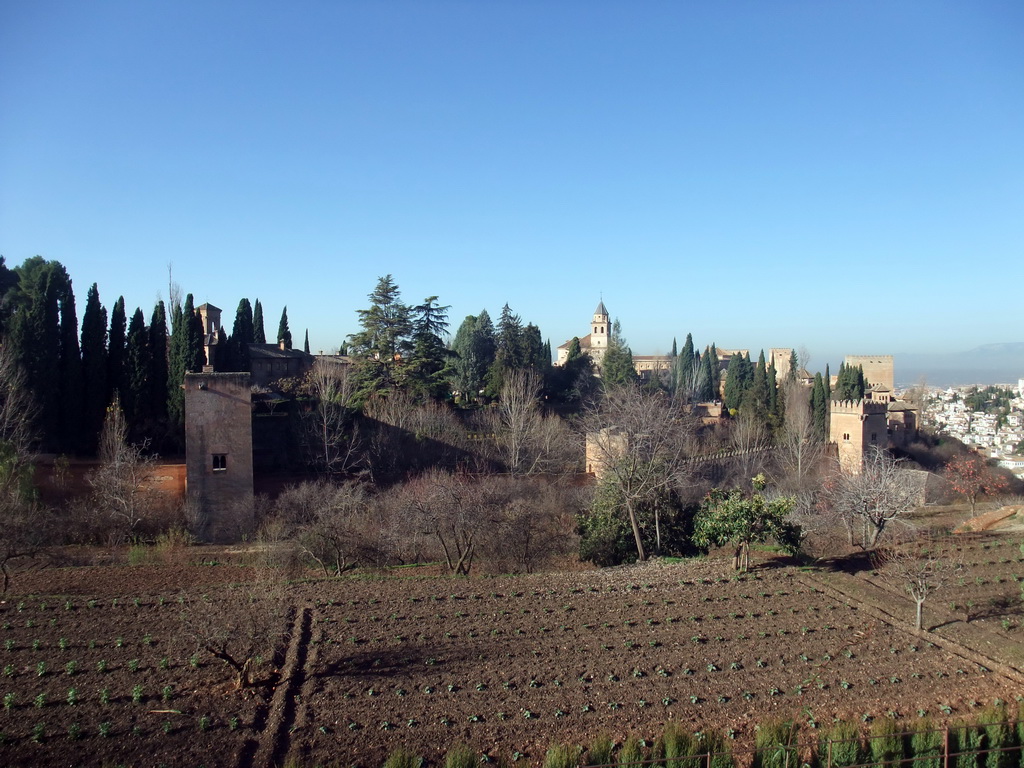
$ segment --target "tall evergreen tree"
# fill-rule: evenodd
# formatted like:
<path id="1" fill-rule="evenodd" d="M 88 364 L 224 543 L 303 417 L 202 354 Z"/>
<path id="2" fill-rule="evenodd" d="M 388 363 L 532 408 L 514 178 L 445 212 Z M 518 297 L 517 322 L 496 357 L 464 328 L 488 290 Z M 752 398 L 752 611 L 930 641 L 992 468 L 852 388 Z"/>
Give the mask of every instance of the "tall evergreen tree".
<path id="1" fill-rule="evenodd" d="M 163 423 L 167 417 L 168 391 L 168 338 L 165 306 L 163 301 L 158 301 L 154 308 L 148 332 L 149 353 L 148 357 L 149 367 L 147 389 L 148 406 L 145 413 L 157 424 Z"/>
<path id="2" fill-rule="evenodd" d="M 550 354 L 543 341 L 539 327 L 532 323 L 528 323 L 523 330 L 522 337 L 523 366 L 532 369 L 541 375 L 545 377 L 551 366 Z"/>
<path id="3" fill-rule="evenodd" d="M 0 338 L 6 338 L 10 325 L 11 317 L 16 308 L 16 303 L 14 299 L 18 294 L 19 276 L 17 271 L 7 268 L 4 257 L 0 255 Z"/>
<path id="4" fill-rule="evenodd" d="M 283 342 L 285 349 L 292 349 L 292 335 L 289 328 L 287 313 L 287 307 L 285 306 L 282 312 L 277 335 L 277 341 L 279 345 Z"/>
<path id="5" fill-rule="evenodd" d="M 253 325 L 254 343 L 263 344 L 267 343 L 266 338 L 264 321 L 263 310 L 260 300 L 256 299 L 253 309 Z"/>
<path id="6" fill-rule="evenodd" d="M 243 297 L 238 304 L 231 334 L 226 345 L 228 351 L 228 359 L 224 361 L 224 371 L 250 371 L 249 344 L 255 343 L 255 332 L 253 310 L 248 299 Z"/>
<path id="7" fill-rule="evenodd" d="M 774 431 L 781 428 L 785 421 L 785 398 L 781 396 L 777 373 L 773 359 L 768 368 L 767 373 L 769 397 L 769 421 Z"/>
<path id="8" fill-rule="evenodd" d="M 483 388 L 486 374 L 494 360 L 495 343 L 493 325 L 486 310 L 482 310 L 478 316 L 468 315 L 460 325 L 452 342 L 451 348 L 453 354 L 449 361 L 448 376 L 453 390 L 460 392 L 464 401 L 471 402 L 476 401 Z"/>
<path id="9" fill-rule="evenodd" d="M 60 393 L 61 347 L 60 308 L 67 291 L 68 279 L 67 272 L 59 262 L 46 260 L 38 256 L 27 260 L 15 270 L 18 277 L 18 286 L 12 297 L 15 308 L 8 340 L 24 370 L 27 388 L 33 393 L 38 409 L 37 426 L 47 450 L 59 448 L 61 433 Z"/>
<path id="10" fill-rule="evenodd" d="M 753 368 L 749 384 L 746 388 L 743 397 L 743 407 L 747 408 L 763 425 L 768 423 L 770 410 L 769 405 L 770 396 L 769 392 L 765 356 L 762 349 L 756 364 Z"/>
<path id="11" fill-rule="evenodd" d="M 106 403 L 111 403 L 115 393 L 119 393 L 123 403 L 125 372 L 125 356 L 127 325 L 127 319 L 123 295 L 119 297 L 114 304 L 110 314 L 110 328 L 108 338 L 107 361 L 108 370 L 107 377 L 107 392 Z"/>
<path id="12" fill-rule="evenodd" d="M 799 365 L 798 356 L 796 350 L 790 349 L 789 368 L 787 374 L 787 380 L 793 384 L 797 381 L 799 370 Z"/>
<path id="13" fill-rule="evenodd" d="M 742 355 L 734 354 L 730 358 L 726 373 L 724 397 L 724 405 L 727 410 L 732 411 L 738 411 L 741 404 L 743 393 Z"/>
<path id="14" fill-rule="evenodd" d="M 187 349 L 186 356 L 186 371 L 191 372 L 201 372 L 206 363 L 205 348 L 205 330 L 200 316 L 195 310 L 192 294 L 187 294 L 185 305 L 183 309 L 183 320 L 186 326 Z"/>
<path id="15" fill-rule="evenodd" d="M 83 380 L 83 428 L 90 448 L 96 445 L 108 403 L 107 322 L 107 313 L 100 301 L 97 284 L 94 283 L 88 291 L 86 305 L 83 316 L 81 332 L 81 349 Z"/>
<path id="16" fill-rule="evenodd" d="M 61 430 L 61 446 L 63 450 L 72 450 L 79 447 L 83 438 L 82 429 L 83 384 L 81 357 L 78 332 L 78 320 L 72 283 L 69 278 L 64 299 L 61 303 L 60 316 L 60 390 L 59 395 Z"/>
<path id="17" fill-rule="evenodd" d="M 142 310 L 137 307 L 128 326 L 125 351 L 124 382 L 121 399 L 124 413 L 131 433 L 136 434 L 148 418 L 151 404 L 149 375 L 151 370 L 150 355 L 150 342 Z"/>
<path id="18" fill-rule="evenodd" d="M 716 345 L 713 343 L 710 348 L 710 366 L 712 375 L 711 384 L 713 395 L 713 399 L 717 400 L 721 397 L 720 393 L 721 389 L 721 378 L 720 361 L 717 352 Z"/>
<path id="19" fill-rule="evenodd" d="M 820 440 L 828 440 L 828 424 L 826 388 L 821 374 L 816 372 L 812 388 L 811 397 L 812 424 L 815 433 Z"/>
<path id="20" fill-rule="evenodd" d="M 356 400 L 361 404 L 374 395 L 384 394 L 398 387 L 399 379 L 398 370 L 410 350 L 410 333 L 411 329 L 410 308 L 402 302 L 400 291 L 390 274 L 380 278 L 374 290 L 369 296 L 371 307 L 357 311 L 362 330 L 349 336 L 351 344 L 350 354 L 354 357 L 357 391 Z"/>
<path id="21" fill-rule="evenodd" d="M 172 328 L 169 342 L 167 387 L 168 391 L 167 409 L 169 430 L 171 438 L 180 444 L 183 438 L 184 416 L 184 394 L 182 386 L 186 372 L 194 370 L 196 359 L 196 350 L 202 351 L 200 339 L 197 333 L 192 294 L 187 294 L 184 308 L 176 305 L 172 307 Z"/>
<path id="22" fill-rule="evenodd" d="M 512 370 L 525 367 L 523 328 L 520 316 L 514 313 L 506 302 L 499 318 L 495 335 L 495 352 L 494 361 L 488 371 L 486 391 L 488 397 L 495 399 L 499 396 L 507 373 Z"/>
<path id="23" fill-rule="evenodd" d="M 402 378 L 410 392 L 419 400 L 441 399 L 449 393 L 445 373 L 449 352 L 442 339 L 449 326 L 447 311 L 451 307 L 438 305 L 436 296 L 425 298 L 424 303 L 413 308 L 411 312 L 412 348 L 408 362 L 404 367 Z"/>
<path id="24" fill-rule="evenodd" d="M 697 397 L 698 401 L 705 402 L 716 400 L 718 396 L 714 383 L 716 378 L 715 373 L 712 369 L 713 357 L 710 350 L 706 350 L 701 357 L 700 379 L 699 377 L 700 386 Z"/>
<path id="25" fill-rule="evenodd" d="M 306 355 L 310 354 L 310 347 L 309 342 L 308 327 L 305 331 L 303 350 Z"/>
<path id="26" fill-rule="evenodd" d="M 692 393 L 695 383 L 694 358 L 694 346 L 691 333 L 687 333 L 686 339 L 681 351 L 675 360 L 677 371 L 676 379 L 678 387 L 687 393 Z"/>
<path id="27" fill-rule="evenodd" d="M 635 369 L 631 350 L 621 333 L 621 327 L 617 319 L 613 325 L 609 340 L 609 346 L 603 357 L 601 368 L 601 374 L 602 382 L 607 386 L 625 385 L 637 382 L 639 377 Z"/>

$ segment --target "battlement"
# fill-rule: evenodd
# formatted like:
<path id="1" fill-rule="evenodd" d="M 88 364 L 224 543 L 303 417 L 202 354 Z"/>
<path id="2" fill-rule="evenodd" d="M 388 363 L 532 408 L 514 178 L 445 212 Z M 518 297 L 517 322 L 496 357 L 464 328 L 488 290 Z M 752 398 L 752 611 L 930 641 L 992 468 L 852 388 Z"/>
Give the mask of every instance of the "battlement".
<path id="1" fill-rule="evenodd" d="M 832 414 L 864 415 L 877 414 L 883 414 L 887 412 L 887 403 L 861 399 L 857 400 L 832 400 L 830 406 Z"/>

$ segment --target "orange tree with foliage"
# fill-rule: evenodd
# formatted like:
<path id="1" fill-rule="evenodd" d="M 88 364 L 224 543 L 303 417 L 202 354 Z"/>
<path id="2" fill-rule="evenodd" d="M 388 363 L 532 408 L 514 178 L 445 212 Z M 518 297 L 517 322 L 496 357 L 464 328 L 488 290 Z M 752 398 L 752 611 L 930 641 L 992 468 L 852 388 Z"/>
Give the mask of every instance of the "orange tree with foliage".
<path id="1" fill-rule="evenodd" d="M 945 467 L 944 476 L 955 491 L 970 502 L 972 516 L 974 516 L 978 497 L 982 495 L 989 495 L 1002 492 L 1007 488 L 1008 483 L 1005 477 L 993 471 L 984 460 L 976 456 L 954 455 Z"/>

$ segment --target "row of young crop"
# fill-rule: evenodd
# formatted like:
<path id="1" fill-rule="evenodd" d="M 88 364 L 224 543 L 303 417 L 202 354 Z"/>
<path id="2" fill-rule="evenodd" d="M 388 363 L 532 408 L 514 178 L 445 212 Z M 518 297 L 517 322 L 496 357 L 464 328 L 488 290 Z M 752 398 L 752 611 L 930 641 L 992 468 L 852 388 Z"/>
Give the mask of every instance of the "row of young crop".
<path id="1" fill-rule="evenodd" d="M 754 768 L 900 768 L 1024 768 L 1024 721 L 1012 720 L 1010 710 L 998 703 L 987 707 L 971 720 L 941 725 L 924 718 L 908 724 L 888 717 L 873 721 L 868 729 L 860 722 L 838 721 L 811 734 L 792 721 L 775 721 L 757 727 L 754 746 L 749 749 L 734 749 L 728 733 L 692 732 L 670 721 L 660 736 L 652 740 L 633 736 L 619 742 L 602 735 L 586 746 L 558 744 L 541 756 L 514 751 L 509 754 L 479 753 L 462 744 L 450 748 L 443 761 L 444 768 L 475 768 L 481 764 L 539 763 L 546 768 L 734 768 L 745 765 Z M 425 761 L 407 748 L 398 748 L 384 761 L 384 768 L 423 768 Z M 285 763 L 285 768 L 300 768 L 304 763 L 294 760 Z"/>

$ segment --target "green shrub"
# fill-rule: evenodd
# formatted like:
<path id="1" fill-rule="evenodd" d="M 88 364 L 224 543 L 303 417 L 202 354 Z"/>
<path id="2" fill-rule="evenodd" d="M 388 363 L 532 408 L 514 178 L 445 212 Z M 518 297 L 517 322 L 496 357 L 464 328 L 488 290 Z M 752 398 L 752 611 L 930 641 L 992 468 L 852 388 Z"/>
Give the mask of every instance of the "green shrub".
<path id="1" fill-rule="evenodd" d="M 610 765 L 612 762 L 612 755 L 614 744 L 611 738 L 606 735 L 600 735 L 591 744 L 587 752 L 586 766 L 599 766 Z"/>
<path id="2" fill-rule="evenodd" d="M 422 764 L 422 758 L 403 748 L 398 748 L 391 753 L 383 765 L 383 768 L 419 768 Z"/>
<path id="3" fill-rule="evenodd" d="M 704 761 L 697 756 L 702 752 L 697 738 L 687 730 L 683 729 L 679 724 L 671 722 L 667 724 L 661 741 L 666 768 L 701 768 Z"/>
<path id="4" fill-rule="evenodd" d="M 581 752 L 580 748 L 562 744 L 551 746 L 547 752 L 544 759 L 543 768 L 577 768 Z"/>
<path id="5" fill-rule="evenodd" d="M 1017 753 L 1003 750 L 1007 750 L 1016 746 L 1016 735 L 1013 728 L 1009 723 L 1009 716 L 1004 707 L 994 705 L 985 708 L 978 716 L 978 723 L 982 727 L 984 735 L 984 749 L 989 750 L 983 759 L 984 768 L 1010 768 L 1020 761 Z"/>
<path id="6" fill-rule="evenodd" d="M 876 721 L 872 726 L 868 742 L 871 756 L 871 761 L 882 766 L 899 766 L 903 758 L 903 738 L 900 734 L 902 730 L 895 720 L 888 718 L 884 718 Z"/>
<path id="7" fill-rule="evenodd" d="M 641 744 L 638 738 L 634 737 L 629 737 L 623 744 L 618 753 L 618 765 L 624 768 L 632 766 L 638 766 L 645 758 Z"/>
<path id="8" fill-rule="evenodd" d="M 773 721 L 760 725 L 755 736 L 755 751 L 753 759 L 753 768 L 796 768 L 800 765 L 797 753 L 797 730 L 791 721 Z"/>
<path id="9" fill-rule="evenodd" d="M 731 753 L 731 745 L 719 732 L 709 732 L 702 735 L 700 739 L 700 748 L 702 753 L 711 755 L 710 768 L 735 768 L 735 762 Z"/>
<path id="10" fill-rule="evenodd" d="M 468 745 L 458 745 L 448 750 L 445 759 L 445 768 L 476 768 L 477 757 L 474 751 Z"/>
<path id="11" fill-rule="evenodd" d="M 834 725 L 824 734 L 819 743 L 817 758 L 818 764 L 826 767 L 830 765 L 834 768 L 842 768 L 846 766 L 858 765 L 866 762 L 866 755 L 860 738 L 859 729 L 854 722 L 839 722 Z"/>
<path id="12" fill-rule="evenodd" d="M 914 761 L 907 764 L 908 768 L 941 768 L 942 762 L 942 756 L 943 734 L 932 721 L 923 718 L 912 727 L 913 733 L 910 740 L 910 756 Z"/>
<path id="13" fill-rule="evenodd" d="M 950 726 L 949 746 L 951 758 L 949 762 L 950 768 L 979 768 L 979 754 L 982 744 L 982 731 L 975 726 L 964 723 L 958 723 Z"/>

